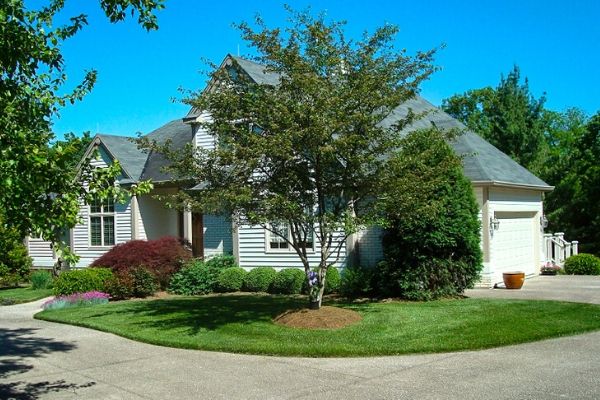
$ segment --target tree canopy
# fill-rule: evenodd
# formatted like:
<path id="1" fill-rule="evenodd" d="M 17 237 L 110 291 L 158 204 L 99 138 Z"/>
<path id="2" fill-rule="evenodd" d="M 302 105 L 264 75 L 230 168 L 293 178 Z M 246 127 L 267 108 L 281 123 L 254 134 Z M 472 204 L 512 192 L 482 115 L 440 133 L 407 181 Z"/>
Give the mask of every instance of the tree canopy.
<path id="1" fill-rule="evenodd" d="M 496 88 L 488 87 L 468 91 L 462 94 L 456 95 L 444 100 L 442 107 L 446 112 L 463 122 L 466 126 L 478 134 L 519 163 L 534 172 L 539 172 L 542 162 L 540 155 L 545 142 L 545 133 L 544 106 L 546 99 L 544 94 L 537 100 L 530 92 L 527 77 L 522 83 L 519 66 L 515 66 L 506 77 L 502 76 L 500 82 Z"/>
<path id="2" fill-rule="evenodd" d="M 258 17 L 255 28 L 246 22 L 238 25 L 242 35 L 257 51 L 256 61 L 264 66 L 267 73 L 278 78 L 276 84 L 259 84 L 250 79 L 235 61 L 224 69 L 214 65 L 209 89 L 192 96 L 187 102 L 199 112 L 204 112 L 211 117 L 198 123 L 217 139 L 218 146 L 211 150 L 189 150 L 195 152 L 181 155 L 159 148 L 175 161 L 173 170 L 180 179 L 192 177 L 197 186 L 193 192 L 183 193 L 180 200 L 206 212 L 219 212 L 231 215 L 240 224 L 260 225 L 287 243 L 297 254 L 309 275 L 312 267 L 319 267 L 317 277 L 311 280 L 313 298 L 320 301 L 323 290 L 326 270 L 339 259 L 346 238 L 361 227 L 375 223 L 379 217 L 369 205 L 382 189 L 381 177 L 387 161 L 382 155 L 392 152 L 399 143 L 399 133 L 410 117 L 389 128 L 378 124 L 391 110 L 414 95 L 422 82 L 435 70 L 432 60 L 435 51 L 418 52 L 414 57 L 392 47 L 397 28 L 388 24 L 354 42 L 344 37 L 344 23 L 328 23 L 322 15 L 317 17 L 289 10 L 293 23 L 288 29 L 270 28 Z M 318 265 L 311 266 L 308 255 L 313 238 L 320 250 Z"/>
<path id="3" fill-rule="evenodd" d="M 121 172 L 118 163 L 105 171 L 95 171 L 83 165 L 77 176 L 73 163 L 84 145 L 85 139 L 79 139 L 73 136 L 64 141 L 53 145 L 52 118 L 58 115 L 60 109 L 81 99 L 92 89 L 97 75 L 96 71 L 88 71 L 82 81 L 71 91 L 64 92 L 67 79 L 61 48 L 63 42 L 77 34 L 87 23 L 87 16 L 82 14 L 71 18 L 68 24 L 56 27 L 52 24 L 54 19 L 64 6 L 64 0 L 52 0 L 44 7 L 33 10 L 26 7 L 23 0 L 7 0 L 0 3 L 0 224 L 9 229 L 15 229 L 21 237 L 33 233 L 55 242 L 60 242 L 60 229 L 75 226 L 80 200 L 88 195 L 81 183 L 85 180 L 89 185 L 88 189 L 107 195 L 114 194 L 109 182 Z M 155 11 L 163 7 L 162 0 L 101 0 L 100 5 L 109 19 L 114 22 L 123 20 L 128 13 L 138 13 L 138 22 L 147 29 L 157 29 Z"/>

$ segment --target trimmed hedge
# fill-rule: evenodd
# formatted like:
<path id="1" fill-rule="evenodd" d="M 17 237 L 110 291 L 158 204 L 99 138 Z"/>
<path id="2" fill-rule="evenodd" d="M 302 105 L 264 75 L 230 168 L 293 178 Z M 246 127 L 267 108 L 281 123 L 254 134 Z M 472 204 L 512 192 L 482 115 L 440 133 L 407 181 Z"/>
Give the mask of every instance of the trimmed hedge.
<path id="1" fill-rule="evenodd" d="M 348 266 L 343 271 L 341 275 L 341 280 L 339 290 L 340 294 L 346 297 L 352 298 L 369 297 L 373 295 L 374 291 L 375 269 L 373 268 L 368 268 L 360 266 Z"/>
<path id="2" fill-rule="evenodd" d="M 338 293 L 340 289 L 341 283 L 341 277 L 340 273 L 338 269 L 334 267 L 329 267 L 326 273 L 325 286 L 325 294 Z"/>
<path id="3" fill-rule="evenodd" d="M 248 272 L 244 279 L 243 290 L 250 292 L 269 292 L 270 287 L 274 280 L 277 273 L 274 268 L 268 267 L 257 267 Z"/>
<path id="4" fill-rule="evenodd" d="M 277 273 L 271 285 L 270 292 L 276 294 L 300 294 L 303 288 L 303 284 L 306 280 L 306 275 L 304 270 L 296 268 L 284 268 Z"/>
<path id="5" fill-rule="evenodd" d="M 210 293 L 216 291 L 218 278 L 221 272 L 226 269 L 235 266 L 235 259 L 231 256 L 224 255 L 214 257 L 205 262 L 200 260 L 196 260 L 188 264 L 173 276 L 169 284 L 168 291 L 175 294 L 186 295 L 198 295 Z"/>
<path id="6" fill-rule="evenodd" d="M 182 268 L 183 264 L 192 258 L 192 254 L 185 241 L 181 239 L 173 237 L 165 237 L 155 240 L 134 240 L 121 244 L 116 245 L 109 251 L 92 263 L 91 267 L 108 267 L 116 273 L 122 273 L 127 270 L 143 266 L 155 276 L 161 288 L 166 288 L 173 274 Z"/>
<path id="7" fill-rule="evenodd" d="M 247 271 L 240 267 L 229 267 L 221 271 L 217 279 L 216 286 L 217 291 L 225 293 L 228 292 L 236 292 L 241 290 L 243 285 L 244 279 L 247 274 Z"/>
<path id="8" fill-rule="evenodd" d="M 600 258 L 594 255 L 585 253 L 581 253 L 576 255 L 571 256 L 565 261 L 564 270 L 565 273 L 571 275 L 600 275 Z"/>
<path id="9" fill-rule="evenodd" d="M 106 292 L 106 283 L 114 276 L 111 270 L 104 268 L 84 268 L 86 269 L 72 270 L 63 271 L 53 283 L 53 291 L 55 295 L 69 295 L 75 293 L 82 293 L 94 291 Z"/>

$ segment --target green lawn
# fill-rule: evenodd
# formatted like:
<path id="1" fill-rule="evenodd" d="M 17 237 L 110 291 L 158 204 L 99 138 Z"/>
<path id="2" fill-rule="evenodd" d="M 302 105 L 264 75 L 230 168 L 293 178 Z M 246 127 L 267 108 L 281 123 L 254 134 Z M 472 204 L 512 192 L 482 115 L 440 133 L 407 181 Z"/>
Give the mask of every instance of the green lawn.
<path id="1" fill-rule="evenodd" d="M 278 326 L 271 319 L 286 310 L 305 306 L 305 299 L 255 295 L 234 295 L 232 296 L 184 297 L 146 301 L 126 301 L 97 306 L 45 311 L 37 314 L 36 318 L 94 328 L 144 342 L 174 347 L 243 353 L 298 356 L 363 356 L 472 350 L 526 342 L 600 329 L 600 306 L 596 305 L 564 302 L 474 299 L 444 300 L 424 303 L 408 302 L 338 304 L 359 311 L 364 319 L 358 324 L 337 330 L 308 330 Z"/>
<path id="2" fill-rule="evenodd" d="M 29 287 L 21 287 L 19 288 L 0 289 L 0 305 L 8 305 L 12 304 L 25 303 L 41 299 L 52 295 L 52 289 L 40 289 L 34 290 Z"/>

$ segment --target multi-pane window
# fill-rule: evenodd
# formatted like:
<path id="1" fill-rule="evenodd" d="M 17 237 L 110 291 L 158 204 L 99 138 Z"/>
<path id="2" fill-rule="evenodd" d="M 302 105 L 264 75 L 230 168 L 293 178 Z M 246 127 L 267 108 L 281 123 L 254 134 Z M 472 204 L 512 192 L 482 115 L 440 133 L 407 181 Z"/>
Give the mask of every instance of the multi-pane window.
<path id="1" fill-rule="evenodd" d="M 90 205 L 90 244 L 93 246 L 111 246 L 115 244 L 115 217 L 114 200 L 110 198 L 102 200 L 95 198 Z"/>
<path id="2" fill-rule="evenodd" d="M 279 222 L 281 223 L 271 223 L 271 231 L 269 231 L 269 249 L 273 250 L 282 249 L 288 249 L 289 243 L 283 238 L 289 238 L 289 228 L 288 224 Z"/>
<path id="3" fill-rule="evenodd" d="M 290 229 L 288 224 L 281 222 L 271 223 L 270 228 L 272 230 L 267 230 L 268 236 L 268 250 L 291 250 L 291 247 L 288 242 L 283 238 L 287 238 L 290 242 L 292 239 Z M 314 244 L 314 232 L 312 229 L 306 236 L 305 244 L 307 250 L 313 250 Z"/>

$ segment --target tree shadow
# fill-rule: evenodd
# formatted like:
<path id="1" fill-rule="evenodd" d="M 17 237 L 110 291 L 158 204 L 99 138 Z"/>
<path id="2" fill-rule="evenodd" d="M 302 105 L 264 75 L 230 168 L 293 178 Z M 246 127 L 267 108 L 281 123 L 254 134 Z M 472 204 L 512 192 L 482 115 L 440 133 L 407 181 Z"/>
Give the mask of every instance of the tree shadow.
<path id="1" fill-rule="evenodd" d="M 4 383 L 0 384 L 0 398 L 3 399 L 28 400 L 34 400 L 39 399 L 43 395 L 54 392 L 71 391 L 78 389 L 90 387 L 95 385 L 95 382 L 90 382 L 83 384 L 78 384 L 68 383 L 63 380 L 57 380 L 52 382 L 46 381 L 34 382 L 36 383 L 19 381 L 19 382 Z"/>
<path id="2" fill-rule="evenodd" d="M 26 361 L 30 359 L 40 357 L 56 352 L 67 352 L 76 348 L 75 344 L 50 338 L 34 336 L 38 329 L 28 328 L 22 328 L 14 329 L 0 328 L 0 379 L 8 379 L 20 374 L 24 374 L 34 369 L 34 365 Z M 81 384 L 68 383 L 64 380 L 31 382 L 22 380 L 6 383 L 0 383 L 0 399 L 18 399 L 31 400 L 39 398 L 43 395 L 51 392 L 70 391 L 95 385 L 93 381 Z"/>
<path id="3" fill-rule="evenodd" d="M 214 330 L 229 324 L 247 324 L 259 322 L 271 322 L 275 317 L 288 310 L 306 307 L 307 303 L 306 298 L 298 297 L 254 295 L 219 295 L 206 297 L 157 300 L 132 303 L 127 312 L 141 316 L 140 326 L 186 330 L 191 334 L 195 334 L 201 331 Z M 103 314 L 112 314 L 113 310 L 105 310 Z M 92 314 L 91 318 L 104 316 L 99 314 Z"/>

